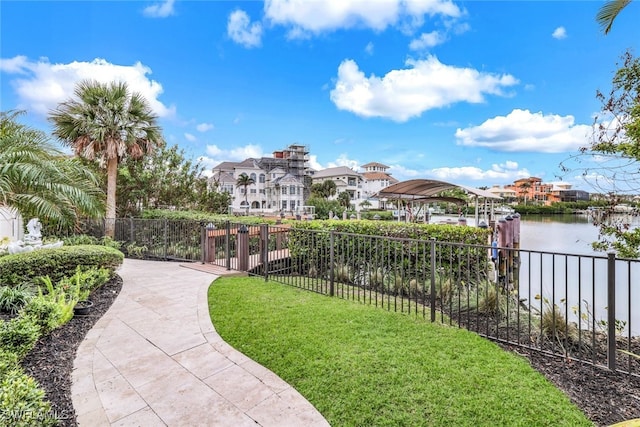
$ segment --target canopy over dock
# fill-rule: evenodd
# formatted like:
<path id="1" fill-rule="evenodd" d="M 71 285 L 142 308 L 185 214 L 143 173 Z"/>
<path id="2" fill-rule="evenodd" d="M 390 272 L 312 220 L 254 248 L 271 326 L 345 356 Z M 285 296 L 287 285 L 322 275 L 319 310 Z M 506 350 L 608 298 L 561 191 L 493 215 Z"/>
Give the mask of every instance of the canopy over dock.
<path id="1" fill-rule="evenodd" d="M 493 201 L 498 200 L 502 200 L 502 198 L 488 191 L 466 186 L 443 181 L 424 179 L 414 179 L 396 183 L 389 186 L 378 192 L 377 197 L 408 202 L 428 203 L 439 201 L 454 202 L 462 202 L 464 200 L 450 197 L 440 197 L 437 195 L 444 191 L 455 188 L 460 188 L 475 199 L 475 223 L 478 224 L 478 214 L 479 200 L 483 199 L 486 204 L 489 200 L 491 203 L 491 215 L 493 218 Z M 486 205 L 484 211 L 487 212 Z"/>

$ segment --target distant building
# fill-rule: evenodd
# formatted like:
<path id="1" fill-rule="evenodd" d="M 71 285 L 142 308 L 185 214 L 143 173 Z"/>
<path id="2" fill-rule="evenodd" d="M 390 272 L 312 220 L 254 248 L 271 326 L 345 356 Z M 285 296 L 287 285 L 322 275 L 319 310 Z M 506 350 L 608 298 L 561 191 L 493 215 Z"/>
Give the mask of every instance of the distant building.
<path id="1" fill-rule="evenodd" d="M 526 203 L 530 203 L 546 205 L 550 205 L 556 202 L 564 202 L 587 201 L 590 199 L 589 193 L 581 190 L 573 190 L 571 184 L 565 183 L 543 183 L 541 179 L 537 177 L 530 177 L 517 180 L 512 184 L 506 185 L 501 190 L 497 185 L 488 191 L 500 195 L 506 198 L 500 191 L 504 191 L 504 195 L 508 194 L 512 194 L 515 199 L 519 199 Z"/>
<path id="2" fill-rule="evenodd" d="M 232 197 L 232 210 L 237 213 L 245 213 L 248 209 L 250 214 L 283 212 L 294 213 L 299 212 L 310 194 L 311 176 L 312 171 L 308 166 L 308 148 L 302 145 L 294 144 L 283 150 L 275 151 L 273 157 L 249 158 L 241 162 L 223 162 L 213 168 L 213 174 L 210 180 L 216 183 L 221 191 L 227 191 Z M 255 183 L 248 186 L 245 193 L 245 188 L 237 184 L 237 180 L 243 174 L 247 174 Z"/>
<path id="3" fill-rule="evenodd" d="M 361 166 L 364 171 L 361 173 L 365 180 L 362 191 L 363 198 L 368 201 L 373 209 L 379 208 L 384 209 L 386 200 L 379 200 L 376 196 L 378 192 L 392 184 L 399 182 L 396 178 L 392 177 L 387 171 L 389 167 L 383 164 L 375 162 L 371 162 Z"/>
<path id="4" fill-rule="evenodd" d="M 312 184 L 321 184 L 326 181 L 329 180 L 334 182 L 336 186 L 336 194 L 330 198 L 332 199 L 337 199 L 342 192 L 346 192 L 349 194 L 352 206 L 357 206 L 362 202 L 363 186 L 365 179 L 363 175 L 346 166 L 341 166 L 321 170 L 315 172 L 312 178 Z"/>

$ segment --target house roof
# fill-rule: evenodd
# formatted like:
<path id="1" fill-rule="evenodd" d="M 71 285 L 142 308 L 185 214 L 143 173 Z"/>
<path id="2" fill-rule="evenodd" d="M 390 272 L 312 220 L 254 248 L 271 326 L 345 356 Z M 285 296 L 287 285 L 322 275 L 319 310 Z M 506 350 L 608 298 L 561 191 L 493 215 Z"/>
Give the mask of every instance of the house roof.
<path id="1" fill-rule="evenodd" d="M 392 183 L 397 183 L 398 181 L 397 179 L 384 172 L 363 172 L 362 174 L 366 179 L 370 181 L 381 180 L 388 180 Z"/>
<path id="2" fill-rule="evenodd" d="M 428 199 L 445 190 L 453 188 L 460 188 L 480 198 L 495 199 L 500 199 L 502 198 L 488 191 L 442 181 L 422 179 L 414 179 L 393 184 L 385 188 L 378 193 L 378 197 L 385 197 L 395 199 L 414 199 L 412 200 Z"/>
<path id="3" fill-rule="evenodd" d="M 232 172 L 238 163 L 236 162 L 231 162 L 225 161 L 212 168 L 213 171 L 225 171 Z"/>
<path id="4" fill-rule="evenodd" d="M 387 169 L 389 168 L 389 166 L 376 162 L 370 162 L 361 166 L 362 168 L 375 167 L 381 167 Z"/>
<path id="5" fill-rule="evenodd" d="M 312 176 L 315 178 L 325 178 L 339 176 L 346 176 L 344 175 L 353 176 L 360 176 L 361 178 L 362 174 L 355 171 L 348 167 L 344 166 L 338 166 L 340 167 L 329 168 L 318 171 Z"/>

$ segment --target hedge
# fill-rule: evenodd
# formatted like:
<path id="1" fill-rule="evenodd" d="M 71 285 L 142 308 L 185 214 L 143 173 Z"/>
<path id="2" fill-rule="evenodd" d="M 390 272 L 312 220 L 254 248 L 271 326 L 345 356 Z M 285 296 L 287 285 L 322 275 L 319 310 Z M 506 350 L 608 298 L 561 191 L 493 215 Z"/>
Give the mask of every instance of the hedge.
<path id="1" fill-rule="evenodd" d="M 78 246 L 64 246 L 60 248 L 34 250 L 30 252 L 10 255 L 0 257 L 0 281 L 1 285 L 15 286 L 24 282 L 34 282 L 37 277 L 48 275 L 55 284 L 64 277 L 70 277 L 74 275 L 78 266 L 84 270 L 92 267 L 109 269 L 113 272 L 122 264 L 124 257 L 123 253 L 116 249 L 104 246 L 92 245 L 80 245 Z"/>

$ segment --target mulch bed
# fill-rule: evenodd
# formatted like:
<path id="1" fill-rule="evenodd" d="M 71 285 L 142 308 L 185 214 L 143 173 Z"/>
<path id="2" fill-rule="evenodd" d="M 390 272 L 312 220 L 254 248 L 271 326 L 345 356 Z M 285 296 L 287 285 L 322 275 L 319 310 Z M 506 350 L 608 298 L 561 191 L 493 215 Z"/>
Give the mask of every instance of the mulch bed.
<path id="1" fill-rule="evenodd" d="M 531 365 L 566 394 L 596 425 L 604 426 L 629 419 L 640 418 L 640 378 L 614 372 L 586 364 L 545 355 L 514 346 L 502 345 L 504 349 L 518 354 L 528 359 Z M 74 317 L 71 321 L 39 341 L 23 362 L 26 373 L 34 377 L 45 391 L 55 413 L 60 415 L 60 426 L 77 426 L 71 396 L 71 376 L 76 350 L 86 334 L 111 305 L 121 289 L 122 281 L 117 277 L 93 293 L 90 298 L 94 304 L 91 315 Z M 544 402 L 540 402 L 540 410 L 544 410 Z"/>
<path id="2" fill-rule="evenodd" d="M 116 277 L 93 292 L 89 298 L 93 303 L 90 314 L 85 316 L 75 316 L 66 324 L 39 340 L 34 348 L 24 359 L 22 365 L 26 373 L 35 379 L 46 392 L 46 398 L 52 403 L 52 411 L 60 421 L 60 426 L 77 426 L 76 417 L 72 402 L 71 387 L 72 383 L 71 378 L 76 351 L 87 333 L 109 308 L 118 296 L 122 286 L 122 279 L 118 275 Z"/>

